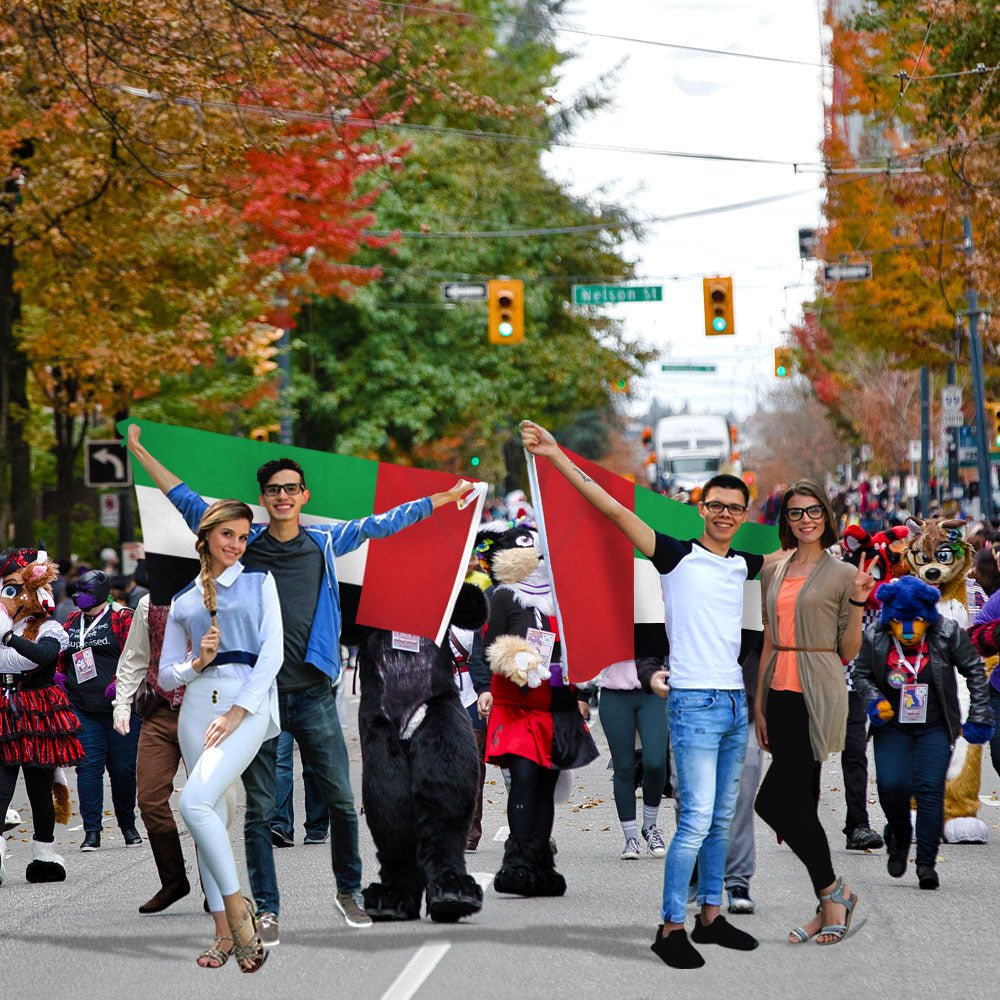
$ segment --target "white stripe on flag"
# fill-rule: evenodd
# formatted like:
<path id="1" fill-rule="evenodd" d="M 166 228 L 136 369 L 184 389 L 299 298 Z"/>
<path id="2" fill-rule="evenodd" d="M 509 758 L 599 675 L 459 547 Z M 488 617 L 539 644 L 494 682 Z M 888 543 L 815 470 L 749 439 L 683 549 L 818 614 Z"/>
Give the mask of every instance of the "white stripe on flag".
<path id="1" fill-rule="evenodd" d="M 453 590 L 435 639 L 437 645 L 442 647 L 450 625 L 451 619 L 459 592 L 467 574 L 468 557 L 459 563 Z M 482 517 L 482 513 L 485 503 L 487 489 L 478 489 L 475 504 L 469 523 L 469 527 L 463 551 L 470 556 Z M 340 559 L 337 564 L 338 576 L 340 572 Z"/>
<path id="2" fill-rule="evenodd" d="M 194 536 L 181 515 L 166 496 L 158 488 L 136 485 L 136 492 L 144 539 L 145 550 L 149 553 L 195 559 Z M 337 579 L 342 583 L 361 586 L 363 580 L 369 542 L 365 541 L 360 548 L 336 559 Z M 338 523 L 337 519 L 302 514 L 301 520 L 304 525 Z M 267 522 L 267 514 L 260 505 L 250 504 L 256 521 Z M 206 502 L 213 503 L 215 498 L 205 497 Z M 484 499 L 480 497 L 478 512 Z"/>

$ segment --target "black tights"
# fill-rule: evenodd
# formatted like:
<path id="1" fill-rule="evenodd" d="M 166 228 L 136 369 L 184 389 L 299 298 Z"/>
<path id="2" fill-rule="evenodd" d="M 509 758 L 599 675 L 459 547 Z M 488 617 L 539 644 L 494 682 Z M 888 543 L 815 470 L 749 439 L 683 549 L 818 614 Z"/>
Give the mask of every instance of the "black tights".
<path id="1" fill-rule="evenodd" d="M 54 841 L 55 814 L 52 794 L 54 771 L 50 768 L 39 768 L 16 765 L 0 765 L 0 815 L 5 815 L 13 797 L 19 770 L 23 772 L 24 781 L 31 808 L 35 842 L 50 843 Z"/>
<path id="2" fill-rule="evenodd" d="M 507 765 L 511 778 L 507 811 L 510 834 L 518 839 L 528 841 L 536 839 L 547 842 L 551 834 L 554 821 L 554 791 L 559 772 L 518 756 L 509 756 Z"/>

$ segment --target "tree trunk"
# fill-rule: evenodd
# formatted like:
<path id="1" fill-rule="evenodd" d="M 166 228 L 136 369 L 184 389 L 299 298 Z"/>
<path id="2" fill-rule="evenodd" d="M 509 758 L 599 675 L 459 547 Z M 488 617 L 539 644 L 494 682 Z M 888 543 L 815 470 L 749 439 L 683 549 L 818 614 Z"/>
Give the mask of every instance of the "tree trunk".
<path id="1" fill-rule="evenodd" d="M 31 480 L 30 448 L 24 435 L 28 414 L 27 386 L 28 363 L 14 336 L 14 329 L 19 317 L 19 302 L 13 283 L 15 260 L 13 243 L 0 243 L 0 470 L 0 548 L 12 537 L 14 544 L 24 547 L 33 544 L 35 501 Z"/>
<path id="2" fill-rule="evenodd" d="M 60 371 L 56 369 L 52 372 L 55 383 L 53 398 L 53 423 L 55 436 L 56 486 L 55 506 L 57 519 L 56 557 L 69 560 L 72 554 L 72 534 L 73 512 L 76 488 L 76 464 L 84 442 L 90 417 L 75 418 L 68 409 L 77 399 L 77 386 L 74 379 L 62 380 Z"/>

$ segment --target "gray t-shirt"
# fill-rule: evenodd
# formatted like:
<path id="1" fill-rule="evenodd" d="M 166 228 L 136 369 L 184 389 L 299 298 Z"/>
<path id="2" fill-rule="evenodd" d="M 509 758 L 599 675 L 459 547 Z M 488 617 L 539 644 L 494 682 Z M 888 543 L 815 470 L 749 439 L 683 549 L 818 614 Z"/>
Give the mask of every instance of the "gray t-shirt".
<path id="1" fill-rule="evenodd" d="M 266 530 L 248 546 L 244 560 L 247 568 L 269 570 L 275 579 L 281 611 L 284 636 L 284 661 L 276 678 L 279 691 L 300 690 L 330 681 L 317 667 L 304 662 L 320 588 L 323 584 L 324 563 L 323 551 L 301 528 L 299 534 L 288 542 L 281 542 Z"/>

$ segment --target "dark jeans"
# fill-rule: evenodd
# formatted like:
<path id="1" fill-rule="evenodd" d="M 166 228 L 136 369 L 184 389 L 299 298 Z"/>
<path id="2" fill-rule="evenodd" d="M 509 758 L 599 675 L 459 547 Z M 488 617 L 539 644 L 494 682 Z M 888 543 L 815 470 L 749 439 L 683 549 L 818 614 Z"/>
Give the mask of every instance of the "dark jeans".
<path id="1" fill-rule="evenodd" d="M 772 761 L 759 790 L 755 806 L 756 812 L 790 848 L 805 866 L 817 894 L 836 881 L 828 841 L 818 814 L 821 765 L 815 759 L 810 741 L 808 713 L 803 695 L 795 692 L 770 690 L 767 696 L 765 715 Z"/>
<path id="2" fill-rule="evenodd" d="M 293 752 L 294 738 L 290 732 L 282 732 L 278 737 L 276 767 L 276 807 L 270 828 L 290 840 L 294 839 L 294 757 Z M 329 812 L 311 766 L 303 760 L 302 765 L 305 811 L 306 815 L 304 827 L 307 837 L 323 841 L 329 829 Z"/>
<path id="3" fill-rule="evenodd" d="M 844 747 L 841 758 L 847 812 L 844 833 L 848 836 L 854 829 L 870 827 L 867 805 L 868 784 L 867 733 L 868 718 L 862 694 L 851 690 L 848 694 L 848 714 Z"/>
<path id="4" fill-rule="evenodd" d="M 137 748 L 141 730 L 141 720 L 133 712 L 128 735 L 122 736 L 115 731 L 112 724 L 112 713 L 91 713 L 73 707 L 81 725 L 79 739 L 87 757 L 76 766 L 79 803 L 85 832 L 98 832 L 102 830 L 104 775 L 106 769 L 110 778 L 113 806 L 118 826 L 122 831 L 135 826 Z"/>
<path id="5" fill-rule="evenodd" d="M 990 705 L 998 724 L 990 743 L 990 748 L 991 758 L 994 769 L 999 776 L 1000 774 L 1000 692 L 990 684 Z"/>
<path id="6" fill-rule="evenodd" d="M 333 691 L 327 682 L 305 690 L 279 692 L 280 723 L 282 730 L 291 733 L 298 744 L 303 761 L 312 767 L 322 798 L 329 811 L 332 825 L 331 856 L 338 892 L 352 892 L 361 888 L 361 862 L 358 845 L 358 820 L 350 783 L 348 756 Z M 269 823 L 275 811 L 277 737 L 263 743 L 259 752 L 242 775 L 246 796 L 245 843 L 248 873 L 258 911 L 279 912 L 279 895 Z"/>
<path id="7" fill-rule="evenodd" d="M 551 835 L 554 821 L 554 793 L 559 771 L 545 767 L 523 757 L 510 755 L 508 765 L 511 776 L 511 783 L 508 799 L 507 811 L 509 828 L 512 836 L 524 841 L 535 841 L 547 843 Z"/>
<path id="8" fill-rule="evenodd" d="M 656 695 L 637 690 L 602 689 L 600 699 L 600 721 L 607 738 L 613 766 L 613 790 L 619 821 L 626 822 L 636 820 L 635 775 L 636 770 L 635 737 L 638 731 L 642 751 L 643 801 L 645 805 L 658 808 L 661 801 L 667 772 L 667 717 L 665 701 Z"/>
<path id="9" fill-rule="evenodd" d="M 911 798 L 915 798 L 917 805 L 916 833 L 917 843 L 916 864 L 934 866 L 943 829 L 945 780 L 952 750 L 949 733 L 944 725 L 909 733 L 902 725 L 887 725 L 874 731 L 873 740 L 877 784 L 880 802 L 896 843 L 909 845 L 912 837 L 910 810 Z"/>

